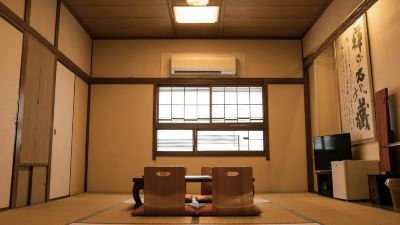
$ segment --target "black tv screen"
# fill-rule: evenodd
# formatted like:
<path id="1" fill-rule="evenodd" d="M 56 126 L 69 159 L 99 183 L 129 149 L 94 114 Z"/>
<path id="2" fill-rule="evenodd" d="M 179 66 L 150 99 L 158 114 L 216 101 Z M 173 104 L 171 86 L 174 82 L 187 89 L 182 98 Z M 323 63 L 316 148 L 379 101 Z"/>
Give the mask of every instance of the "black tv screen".
<path id="1" fill-rule="evenodd" d="M 314 137 L 314 154 L 315 170 L 331 170 L 331 161 L 339 161 L 348 159 L 352 159 L 351 144 L 351 139 L 349 133 L 344 133 L 346 134 L 341 134 L 324 136 Z"/>

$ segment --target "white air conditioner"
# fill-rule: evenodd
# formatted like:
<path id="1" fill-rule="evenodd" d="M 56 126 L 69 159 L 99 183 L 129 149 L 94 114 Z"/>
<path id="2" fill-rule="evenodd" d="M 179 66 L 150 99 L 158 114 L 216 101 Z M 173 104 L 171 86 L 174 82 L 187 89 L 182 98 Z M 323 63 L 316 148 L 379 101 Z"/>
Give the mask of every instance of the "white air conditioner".
<path id="1" fill-rule="evenodd" d="M 200 54 L 176 54 L 171 56 L 171 75 L 175 77 L 197 77 L 210 76 L 221 75 L 225 77 L 228 76 L 236 76 L 236 60 L 235 56 L 231 55 L 222 55 Z"/>

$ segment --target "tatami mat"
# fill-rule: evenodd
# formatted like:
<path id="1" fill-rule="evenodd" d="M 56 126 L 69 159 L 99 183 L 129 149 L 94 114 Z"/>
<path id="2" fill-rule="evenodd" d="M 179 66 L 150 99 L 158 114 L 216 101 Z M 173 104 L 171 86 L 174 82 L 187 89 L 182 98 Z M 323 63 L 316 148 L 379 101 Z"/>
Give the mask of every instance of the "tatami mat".
<path id="1" fill-rule="evenodd" d="M 310 219 L 301 216 L 288 210 L 286 210 L 268 202 L 269 201 L 262 202 L 263 197 L 256 201 L 261 203 L 255 203 L 263 213 L 259 216 L 233 217 L 133 217 L 129 214 L 132 210 L 132 205 L 124 203 L 119 204 L 106 210 L 101 211 L 76 222 L 73 224 L 305 224 L 315 222 Z"/>
<path id="2" fill-rule="evenodd" d="M 282 193 L 272 194 L 257 194 L 254 199 L 265 198 L 272 202 L 263 204 L 272 205 L 285 211 L 298 216 L 309 222 L 297 222 L 298 225 L 315 225 L 319 224 L 328 225 L 353 225 L 357 224 L 370 225 L 399 225 L 400 218 L 400 214 L 389 210 L 385 210 L 357 203 L 342 201 L 309 193 Z M 32 206 L 9 210 L 0 211 L 0 225 L 64 225 L 68 224 L 79 225 L 88 225 L 89 223 L 81 223 L 82 220 L 102 213 L 106 213 L 113 207 L 125 205 L 126 211 L 124 216 L 129 217 L 131 204 L 121 203 L 131 198 L 129 194 L 122 195 L 112 194 L 83 194 Z M 294 224 L 289 222 L 281 223 L 274 223 L 274 217 L 278 214 L 271 209 L 264 212 L 264 216 L 270 216 L 271 220 L 269 225 L 277 225 Z M 194 217 L 192 218 L 188 217 L 187 220 L 191 219 L 189 223 L 194 224 L 202 222 L 207 225 L 206 218 Z M 118 225 L 105 221 L 92 221 L 91 225 Z M 240 220 L 241 225 L 245 223 L 250 225 L 255 224 L 254 221 L 245 222 Z M 224 225 L 224 221 L 213 220 L 208 220 L 214 223 L 220 222 Z M 165 221 L 153 221 L 159 224 L 165 224 Z M 175 220 L 173 223 L 177 225 L 180 221 Z M 234 217 L 236 222 L 239 217 Z"/>

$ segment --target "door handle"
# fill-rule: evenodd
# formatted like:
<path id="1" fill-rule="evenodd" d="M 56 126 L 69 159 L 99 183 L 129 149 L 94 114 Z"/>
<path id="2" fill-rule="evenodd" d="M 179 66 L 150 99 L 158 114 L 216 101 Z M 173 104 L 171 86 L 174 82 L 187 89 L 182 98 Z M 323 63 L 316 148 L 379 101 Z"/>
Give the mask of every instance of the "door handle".
<path id="1" fill-rule="evenodd" d="M 53 129 L 53 135 L 56 135 L 57 131 L 56 133 L 56 129 Z"/>

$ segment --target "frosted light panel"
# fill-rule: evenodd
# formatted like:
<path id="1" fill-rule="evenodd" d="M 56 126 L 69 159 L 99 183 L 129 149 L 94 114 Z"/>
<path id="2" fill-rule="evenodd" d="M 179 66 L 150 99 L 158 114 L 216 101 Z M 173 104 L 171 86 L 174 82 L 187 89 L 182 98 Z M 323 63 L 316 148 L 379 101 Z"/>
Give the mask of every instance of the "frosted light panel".
<path id="1" fill-rule="evenodd" d="M 200 151 L 264 151 L 263 141 L 264 137 L 263 131 L 197 131 L 197 150 Z"/>
<path id="2" fill-rule="evenodd" d="M 177 23 L 215 23 L 218 21 L 219 7 L 217 6 L 175 6 L 174 9 L 175 19 Z"/>
<path id="3" fill-rule="evenodd" d="M 191 130 L 158 130 L 157 133 L 157 151 L 162 151 L 166 152 L 171 151 L 185 152 L 189 152 L 193 150 L 193 131 Z"/>

